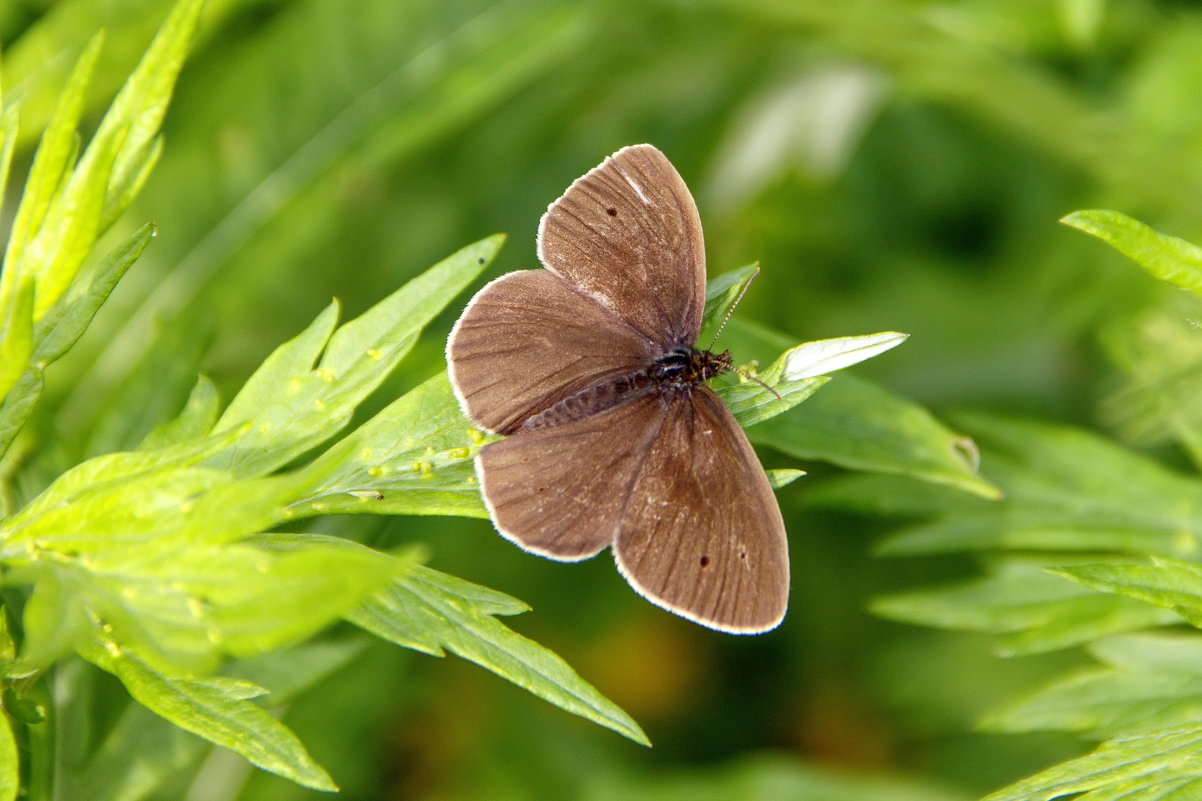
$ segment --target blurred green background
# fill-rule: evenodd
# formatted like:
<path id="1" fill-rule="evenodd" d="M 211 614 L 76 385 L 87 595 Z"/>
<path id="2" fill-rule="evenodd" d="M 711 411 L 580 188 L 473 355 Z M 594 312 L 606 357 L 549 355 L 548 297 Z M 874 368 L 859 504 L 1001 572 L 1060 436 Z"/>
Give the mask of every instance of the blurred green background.
<path id="1" fill-rule="evenodd" d="M 39 418 L 40 468 L 48 478 L 87 456 L 128 447 L 180 406 L 199 371 L 211 374 L 228 398 L 275 345 L 297 333 L 335 295 L 350 318 L 454 249 L 498 230 L 511 236 L 492 274 L 533 266 L 538 217 L 572 180 L 622 145 L 651 141 L 670 157 L 695 193 L 705 227 L 711 275 L 760 259 L 763 271 L 737 312 L 800 341 L 894 329 L 913 335 L 905 345 L 855 371 L 941 414 L 969 406 L 1137 435 L 1104 399 L 1122 384 L 1106 336 L 1174 303 L 1172 294 L 1099 244 L 1056 223 L 1074 208 L 1113 207 L 1186 239 L 1202 236 L 1202 10 L 1192 3 L 1133 0 L 714 0 L 574 2 L 367 0 L 212 0 L 165 126 L 166 152 L 147 188 L 112 237 L 152 220 L 160 233 L 77 348 L 52 371 Z M 523 598 L 534 610 L 510 625 L 552 648 L 644 726 L 656 747 L 649 751 L 549 706 L 470 664 L 409 654 L 381 642 L 294 706 L 286 718 L 351 799 L 776 798 L 814 767 L 848 779 L 869 798 L 973 798 L 1083 749 L 1070 737 L 973 734 L 979 715 L 1078 655 L 998 660 L 983 638 L 903 627 L 868 616 L 872 595 L 966 574 L 967 560 L 884 560 L 870 556 L 881 522 L 807 504 L 807 494 L 840 471 L 763 451 L 766 467 L 804 467 L 812 474 L 779 493 L 790 531 L 794 581 L 789 615 L 780 630 L 753 639 L 718 635 L 661 612 L 634 596 L 607 558 L 561 566 L 519 552 L 482 521 L 404 518 L 320 520 L 320 529 L 386 546 L 427 543 L 432 566 Z M 0 4 L 5 100 L 23 104 L 19 175 L 69 66 L 98 27 L 109 32 L 91 102 L 94 122 L 170 7 L 164 0 L 7 0 Z M 442 343 L 461 304 L 441 318 L 375 400 L 377 407 L 443 368 Z M 317 796 L 271 776 L 251 774 L 242 798 L 287 799 Z M 219 756 L 205 769 L 242 781 L 238 760 Z M 134 431 L 106 408 L 144 408 Z"/>

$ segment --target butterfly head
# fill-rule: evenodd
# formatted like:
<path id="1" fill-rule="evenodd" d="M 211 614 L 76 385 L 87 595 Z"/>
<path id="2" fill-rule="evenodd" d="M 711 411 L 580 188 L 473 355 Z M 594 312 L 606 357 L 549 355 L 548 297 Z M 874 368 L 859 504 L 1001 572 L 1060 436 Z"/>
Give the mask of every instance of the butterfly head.
<path id="1" fill-rule="evenodd" d="M 704 382 L 732 369 L 732 358 L 728 350 L 716 355 L 710 351 L 686 347 L 679 347 L 670 351 L 655 361 L 649 369 L 649 374 L 655 383 L 678 386 L 689 386 Z"/>

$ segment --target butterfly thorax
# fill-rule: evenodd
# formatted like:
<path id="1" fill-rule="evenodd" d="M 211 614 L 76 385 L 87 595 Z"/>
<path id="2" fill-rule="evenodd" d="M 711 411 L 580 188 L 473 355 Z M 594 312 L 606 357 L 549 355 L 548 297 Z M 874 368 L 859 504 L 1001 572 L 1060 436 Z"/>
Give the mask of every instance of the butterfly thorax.
<path id="1" fill-rule="evenodd" d="M 520 428 L 535 429 L 562 424 L 585 418 L 604 410 L 656 393 L 668 396 L 691 388 L 733 368 L 729 350 L 716 355 L 710 351 L 680 346 L 657 358 L 643 370 L 605 380 L 565 398 L 542 412 L 527 419 Z"/>
<path id="2" fill-rule="evenodd" d="M 700 350 L 695 348 L 679 347 L 658 358 L 648 369 L 648 375 L 655 384 L 662 387 L 683 387 L 698 384 L 732 369 L 732 361 L 729 351 L 724 351 L 720 354 L 715 354 L 707 350 Z"/>

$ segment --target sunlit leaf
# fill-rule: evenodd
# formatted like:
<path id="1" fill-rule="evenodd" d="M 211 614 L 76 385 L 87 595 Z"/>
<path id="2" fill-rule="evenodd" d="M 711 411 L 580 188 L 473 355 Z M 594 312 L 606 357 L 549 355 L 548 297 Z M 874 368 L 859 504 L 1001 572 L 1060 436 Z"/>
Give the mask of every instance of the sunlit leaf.
<path id="1" fill-rule="evenodd" d="M 1156 278 L 1202 295 L 1202 248 L 1182 239 L 1162 234 L 1142 223 L 1119 212 L 1106 210 L 1082 210 L 1066 215 L 1061 222 L 1103 240 L 1138 264 Z"/>
<path id="2" fill-rule="evenodd" d="M 110 640 L 103 640 L 84 650 L 85 658 L 118 677 L 135 700 L 176 725 L 214 743 L 235 751 L 258 767 L 314 789 L 332 791 L 337 789 L 327 773 L 313 760 L 293 733 L 259 706 L 248 700 L 264 694 L 265 690 L 250 683 L 226 678 L 191 679 L 161 674 Z"/>
<path id="3" fill-rule="evenodd" d="M 641 744 L 649 744 L 645 734 L 632 718 L 598 692 L 550 650 L 510 630 L 496 619 L 495 615 L 513 614 L 525 610 L 525 605 L 509 597 L 426 568 L 418 568 L 348 616 L 351 621 L 378 636 L 403 646 L 440 656 L 444 649 L 478 664 L 555 705 L 615 731 Z"/>

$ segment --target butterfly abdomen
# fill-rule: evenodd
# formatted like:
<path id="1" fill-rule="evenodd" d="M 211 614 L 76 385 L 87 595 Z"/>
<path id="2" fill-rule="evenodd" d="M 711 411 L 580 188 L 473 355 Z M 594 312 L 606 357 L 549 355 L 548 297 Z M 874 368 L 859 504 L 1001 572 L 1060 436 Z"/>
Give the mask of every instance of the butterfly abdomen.
<path id="1" fill-rule="evenodd" d="M 708 351 L 682 347 L 672 350 L 652 362 L 645 370 L 624 375 L 601 382 L 578 392 L 524 421 L 522 429 L 535 429 L 567 423 L 587 417 L 609 408 L 638 399 L 655 392 L 667 394 L 688 389 L 730 369 L 731 360 L 728 352 L 716 355 Z"/>
<path id="2" fill-rule="evenodd" d="M 645 371 L 620 376 L 594 385 L 578 392 L 559 402 L 542 412 L 527 419 L 522 425 L 522 429 L 538 429 L 570 422 L 588 417 L 598 412 L 642 397 L 656 390 L 658 386 Z"/>

